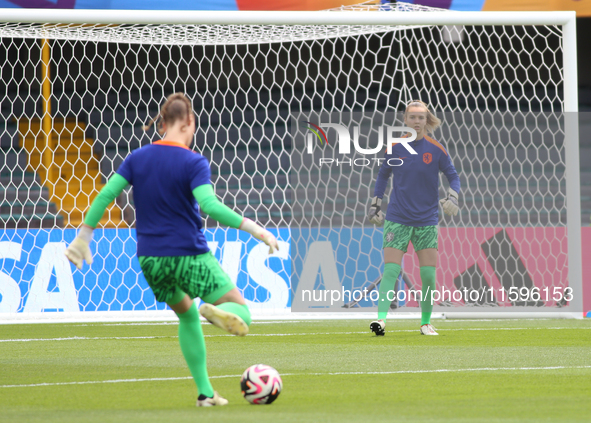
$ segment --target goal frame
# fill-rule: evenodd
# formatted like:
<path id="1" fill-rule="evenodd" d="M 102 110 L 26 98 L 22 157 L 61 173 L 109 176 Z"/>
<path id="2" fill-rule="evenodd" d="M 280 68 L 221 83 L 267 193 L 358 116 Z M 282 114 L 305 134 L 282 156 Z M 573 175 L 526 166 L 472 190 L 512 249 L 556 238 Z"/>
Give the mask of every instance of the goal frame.
<path id="1" fill-rule="evenodd" d="M 568 249 L 568 277 L 575 289 L 573 294 L 575 305 L 582 310 L 582 258 L 579 153 L 577 54 L 576 35 L 576 13 L 572 11 L 544 12 L 437 12 L 423 13 L 419 12 L 391 13 L 361 13 L 326 11 L 178 11 L 97 10 L 17 9 L 0 9 L 1 21 L 9 23 L 123 24 L 262 25 L 381 25 L 389 26 L 440 25 L 554 25 L 562 27 L 563 64 L 562 68 L 564 93 L 563 108 L 565 115 L 565 151 Z M 167 320 L 173 317 L 171 311 L 161 312 L 117 312 L 97 313 L 96 321 L 130 320 L 159 318 Z M 520 317 L 583 317 L 579 316 L 563 316 L 568 313 L 533 313 L 520 313 Z M 42 316 L 32 316 L 28 319 L 0 316 L 0 322 L 19 321 L 31 323 Z M 472 317 L 491 317 L 491 313 L 484 314 L 470 313 L 452 313 L 457 316 Z M 79 316 L 66 316 L 75 320 L 87 319 L 94 312 L 84 312 Z M 263 313 L 260 317 L 270 319 L 282 317 Z M 330 318 L 330 314 L 312 313 L 318 318 Z M 493 313 L 498 317 L 517 317 L 506 313 Z M 52 317 L 60 322 L 58 313 L 52 313 Z M 350 314 L 344 313 L 338 317 L 351 318 Z M 304 313 L 298 313 L 298 317 L 305 318 Z"/>

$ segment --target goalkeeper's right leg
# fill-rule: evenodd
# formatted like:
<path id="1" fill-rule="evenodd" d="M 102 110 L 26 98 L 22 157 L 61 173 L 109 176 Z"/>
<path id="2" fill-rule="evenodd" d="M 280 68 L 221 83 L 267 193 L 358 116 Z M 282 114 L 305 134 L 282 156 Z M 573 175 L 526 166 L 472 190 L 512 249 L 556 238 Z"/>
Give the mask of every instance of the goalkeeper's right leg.
<path id="1" fill-rule="evenodd" d="M 214 325 L 234 335 L 241 336 L 248 334 L 251 321 L 251 314 L 240 292 L 234 285 L 216 260 L 210 268 L 213 277 L 215 277 L 221 287 L 215 290 L 211 293 L 202 297 L 202 299 L 205 303 L 200 308 L 201 315 Z"/>
<path id="2" fill-rule="evenodd" d="M 385 322 L 390 305 L 393 299 L 394 288 L 402 267 L 395 263 L 386 263 L 384 273 L 379 288 L 378 311 L 378 320 L 371 323 L 369 328 L 378 336 L 383 336 L 385 333 Z"/>
<path id="3" fill-rule="evenodd" d="M 181 280 L 182 287 L 186 287 L 188 293 L 194 297 L 200 297 L 204 303 L 200 308 L 200 314 L 216 326 L 234 335 L 243 336 L 248 333 L 251 320 L 250 312 L 240 292 L 214 256 L 210 252 L 196 257 L 186 279 Z"/>
<path id="4" fill-rule="evenodd" d="M 248 334 L 249 330 L 248 324 L 243 319 L 251 316 L 246 305 L 241 305 L 234 302 L 226 302 L 217 306 L 210 304 L 203 304 L 200 308 L 200 314 L 207 320 L 214 325 L 234 335 L 240 336 L 244 336 Z"/>
<path id="5" fill-rule="evenodd" d="M 407 250 L 413 228 L 386 220 L 384 227 L 384 238 L 383 242 L 385 266 L 381 282 L 379 288 L 378 311 L 378 320 L 371 323 L 370 328 L 376 335 L 381 336 L 385 334 L 385 323 L 390 305 L 394 299 L 395 292 L 394 290 L 396 282 L 400 274 L 403 255 Z"/>

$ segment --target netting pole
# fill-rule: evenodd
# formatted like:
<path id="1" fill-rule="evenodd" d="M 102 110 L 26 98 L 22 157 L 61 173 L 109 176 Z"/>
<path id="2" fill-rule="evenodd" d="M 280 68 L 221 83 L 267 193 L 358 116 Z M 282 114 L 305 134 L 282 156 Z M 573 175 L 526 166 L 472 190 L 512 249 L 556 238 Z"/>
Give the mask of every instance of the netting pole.
<path id="1" fill-rule="evenodd" d="M 44 39 L 41 41 L 42 47 L 42 58 L 41 62 L 42 68 L 42 98 L 43 106 L 42 129 L 44 133 L 45 143 L 42 158 L 42 163 L 46 170 L 46 182 L 50 182 L 53 181 L 52 174 L 52 154 L 52 129 L 51 106 L 51 96 L 50 65 L 51 51 L 49 41 L 50 40 Z"/>
<path id="2" fill-rule="evenodd" d="M 563 26 L 563 58 L 564 80 L 565 144 L 565 151 L 567 207 L 568 257 L 569 284 L 573 289 L 573 303 L 577 309 L 583 310 L 582 300 L 583 296 L 582 287 L 582 261 L 580 183 L 578 101 L 577 50 L 576 39 L 576 13 L 571 11 L 571 17 Z"/>

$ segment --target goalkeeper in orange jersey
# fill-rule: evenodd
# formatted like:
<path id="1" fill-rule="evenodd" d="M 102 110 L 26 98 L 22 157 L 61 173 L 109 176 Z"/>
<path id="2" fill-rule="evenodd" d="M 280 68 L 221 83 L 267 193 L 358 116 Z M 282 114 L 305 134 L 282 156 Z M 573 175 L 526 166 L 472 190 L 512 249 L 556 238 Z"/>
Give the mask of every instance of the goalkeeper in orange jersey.
<path id="1" fill-rule="evenodd" d="M 371 323 L 370 328 L 377 336 L 384 335 L 387 313 L 393 297 L 395 283 L 400 273 L 403 255 L 407 252 L 408 245 L 411 241 L 419 259 L 422 287 L 421 294 L 421 322 L 420 333 L 424 335 L 438 335 L 430 321 L 433 306 L 432 293 L 436 287 L 436 269 L 438 250 L 438 203 L 439 171 L 444 173 L 450 185 L 445 199 L 440 200 L 444 213 L 456 216 L 459 210 L 458 197 L 460 190 L 460 179 L 446 149 L 437 141 L 429 136 L 439 125 L 441 121 L 433 115 L 426 104 L 419 100 L 413 100 L 407 105 L 404 116 L 405 124 L 417 132 L 417 139 L 407 144 L 415 150 L 417 154 L 412 154 L 401 144 L 394 145 L 391 154 L 386 154 L 378 175 L 368 218 L 370 222 L 379 225 L 384 224 L 384 215 L 381 209 L 383 196 L 389 179 L 393 174 L 393 186 L 385 218 L 383 247 L 385 266 L 379 289 L 378 312 L 378 320 Z"/>
<path id="2" fill-rule="evenodd" d="M 198 311 L 193 299 L 199 296 L 204 302 L 199 311 L 211 323 L 233 334 L 242 336 L 248 333 L 251 318 L 249 310 L 242 296 L 209 249 L 202 228 L 201 210 L 224 225 L 246 231 L 269 246 L 270 255 L 279 248 L 275 236 L 252 221 L 237 214 L 217 200 L 211 182 L 211 170 L 206 158 L 190 149 L 195 130 L 195 117 L 189 100 L 184 94 L 176 93 L 169 97 L 160 109 L 158 131 L 165 139 L 133 151 L 124 161 L 93 202 L 78 235 L 66 250 L 66 257 L 80 269 L 85 261 L 92 264 L 92 256 L 89 246 L 94 229 L 103 215 L 106 208 L 128 185 L 132 184 L 136 209 L 137 253 L 142 271 L 157 300 L 168 304 L 179 318 L 179 339 L 181 350 L 197 386 L 199 394 L 197 406 L 225 405 L 228 401 L 213 391 L 206 368 L 206 349 Z"/>

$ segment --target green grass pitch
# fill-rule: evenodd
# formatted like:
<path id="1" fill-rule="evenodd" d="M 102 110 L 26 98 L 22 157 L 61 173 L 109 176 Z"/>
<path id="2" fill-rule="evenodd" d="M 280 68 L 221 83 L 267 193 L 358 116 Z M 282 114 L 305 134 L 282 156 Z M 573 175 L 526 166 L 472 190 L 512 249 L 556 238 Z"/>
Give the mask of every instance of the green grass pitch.
<path id="1" fill-rule="evenodd" d="M 199 409 L 194 406 L 197 393 L 179 349 L 176 323 L 111 324 L 52 324 L 0 326 L 0 422 L 17 422 L 367 422 L 588 422 L 591 418 L 591 320 L 436 320 L 433 325 L 441 332 L 439 337 L 419 336 L 418 321 L 390 319 L 385 337 L 376 337 L 368 331 L 368 322 L 361 320 L 269 322 L 253 323 L 249 337 L 241 338 L 229 336 L 208 324 L 203 326 L 208 350 L 208 365 L 214 388 L 230 401 L 229 406 Z M 267 406 L 252 406 L 242 398 L 239 387 L 239 376 L 247 366 L 259 363 L 271 365 L 283 375 L 284 390 L 275 403 Z"/>

